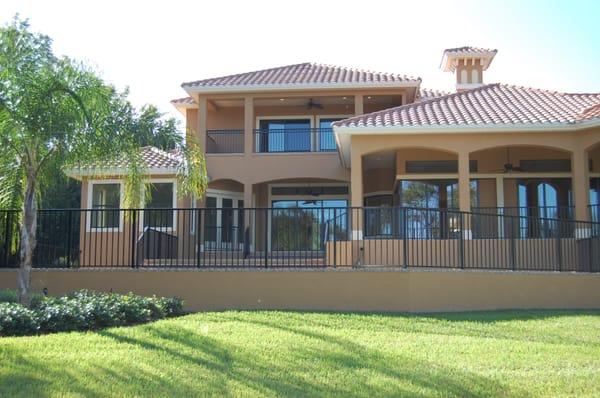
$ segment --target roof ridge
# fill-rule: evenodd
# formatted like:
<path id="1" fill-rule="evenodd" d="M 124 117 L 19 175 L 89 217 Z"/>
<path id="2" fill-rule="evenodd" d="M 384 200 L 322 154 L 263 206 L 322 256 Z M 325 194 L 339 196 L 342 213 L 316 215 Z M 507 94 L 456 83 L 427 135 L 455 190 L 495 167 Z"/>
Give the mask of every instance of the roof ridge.
<path id="1" fill-rule="evenodd" d="M 420 77 L 411 76 L 404 74 L 389 72 L 377 71 L 369 69 L 350 67 L 333 64 L 329 64 L 314 62 L 309 62 L 310 65 L 321 67 L 334 68 L 343 69 L 349 71 L 366 73 L 400 77 L 406 79 L 418 81 L 423 81 Z"/>

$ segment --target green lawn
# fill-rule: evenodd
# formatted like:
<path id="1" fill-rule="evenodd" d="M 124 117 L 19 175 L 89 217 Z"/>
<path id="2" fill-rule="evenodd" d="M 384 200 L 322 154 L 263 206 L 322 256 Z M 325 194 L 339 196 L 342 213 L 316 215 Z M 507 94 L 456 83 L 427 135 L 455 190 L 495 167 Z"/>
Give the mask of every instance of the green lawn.
<path id="1" fill-rule="evenodd" d="M 456 397 L 477 396 L 600 396 L 600 312 L 528 311 L 424 315 L 400 315 L 279 312 L 236 312 L 202 313 L 129 328 L 114 328 L 98 332 L 57 334 L 38 337 L 0 338 L 0 397 L 85 396 L 276 396 L 430 396 Z"/>

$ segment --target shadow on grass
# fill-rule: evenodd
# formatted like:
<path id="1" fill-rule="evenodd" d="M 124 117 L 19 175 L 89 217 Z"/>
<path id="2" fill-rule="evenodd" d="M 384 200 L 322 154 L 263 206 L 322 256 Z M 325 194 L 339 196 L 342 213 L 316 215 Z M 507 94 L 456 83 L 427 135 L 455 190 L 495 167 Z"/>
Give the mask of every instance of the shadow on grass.
<path id="1" fill-rule="evenodd" d="M 441 330 L 428 332 L 458 336 L 502 333 L 502 329 L 490 328 L 497 322 L 520 320 L 525 321 L 581 315 L 599 316 L 600 311 L 500 311 L 483 313 L 421 314 L 340 314 L 335 317 L 326 317 L 329 313 L 283 312 L 229 312 L 193 315 L 188 317 L 130 328 L 116 328 L 87 334 L 72 345 L 65 344 L 65 353 L 54 352 L 51 356 L 42 345 L 37 350 L 24 344 L 0 344 L 0 356 L 3 362 L 0 374 L 0 396 L 45 396 L 76 395 L 89 397 L 100 396 L 220 396 L 237 395 L 334 396 L 426 396 L 458 397 L 510 396 L 527 397 L 528 392 L 487 377 L 454 366 L 447 361 L 427 361 L 397 350 L 392 353 L 352 338 L 353 328 L 385 328 L 392 331 L 406 327 L 418 333 L 427 333 L 431 324 L 442 324 Z M 209 334 L 200 327 L 202 322 L 219 323 L 221 335 Z M 95 350 L 82 344 L 89 336 Z M 364 318 L 364 322 L 346 322 L 354 317 Z M 244 336 L 236 339 L 226 335 L 234 332 Z M 328 331 L 345 331 L 342 336 Z M 64 341 L 69 342 L 70 334 L 64 334 Z"/>

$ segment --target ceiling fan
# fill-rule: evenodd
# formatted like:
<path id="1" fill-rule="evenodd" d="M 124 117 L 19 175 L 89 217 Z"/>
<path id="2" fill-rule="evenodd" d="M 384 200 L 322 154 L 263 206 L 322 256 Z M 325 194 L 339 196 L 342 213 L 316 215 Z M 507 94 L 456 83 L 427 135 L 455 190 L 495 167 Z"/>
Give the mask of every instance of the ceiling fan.
<path id="1" fill-rule="evenodd" d="M 313 100 L 311 97 L 307 103 L 307 109 L 317 108 L 318 109 L 322 109 L 324 108 L 323 105 L 317 102 L 313 101 Z"/>
<path id="2" fill-rule="evenodd" d="M 517 172 L 522 172 L 524 171 L 522 167 L 513 165 L 513 164 L 510 159 L 510 148 L 506 147 L 506 163 L 502 166 L 504 167 L 503 171 L 504 173 Z"/>

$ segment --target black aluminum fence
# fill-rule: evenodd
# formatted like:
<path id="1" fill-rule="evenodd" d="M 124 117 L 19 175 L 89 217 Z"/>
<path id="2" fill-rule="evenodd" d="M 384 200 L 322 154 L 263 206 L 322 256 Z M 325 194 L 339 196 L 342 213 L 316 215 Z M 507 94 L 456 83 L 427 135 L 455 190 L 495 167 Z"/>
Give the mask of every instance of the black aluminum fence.
<path id="1" fill-rule="evenodd" d="M 206 138 L 206 153 L 244 153 L 244 130 L 208 130 Z"/>
<path id="2" fill-rule="evenodd" d="M 303 208 L 237 208 L 48 210 L 38 211 L 37 246 L 35 252 L 35 266 L 69 268 L 85 267 L 184 268 L 260 268 L 381 266 L 480 269 L 600 272 L 600 224 L 576 221 L 565 218 L 526 217 L 495 212 L 467 213 L 454 210 L 410 208 L 403 207 L 325 208 L 315 206 Z M 0 211 L 0 267 L 18 267 L 18 243 L 19 211 Z"/>
<path id="3" fill-rule="evenodd" d="M 329 152 L 337 150 L 332 128 L 289 129 L 259 129 L 254 131 L 254 151 L 260 153 L 295 152 Z"/>

